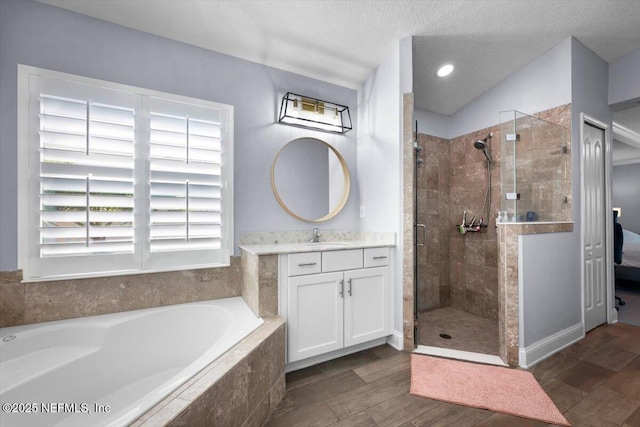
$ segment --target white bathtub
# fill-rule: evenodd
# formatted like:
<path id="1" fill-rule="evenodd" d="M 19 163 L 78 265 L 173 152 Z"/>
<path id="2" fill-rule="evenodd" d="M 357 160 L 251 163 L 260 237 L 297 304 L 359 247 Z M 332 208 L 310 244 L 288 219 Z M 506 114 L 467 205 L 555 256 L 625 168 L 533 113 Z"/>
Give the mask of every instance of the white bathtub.
<path id="1" fill-rule="evenodd" d="M 3 405 L 0 415 L 1 427 L 26 426 L 119 426 L 129 424 L 263 323 L 239 296 L 225 299 L 185 304 L 23 326 L 0 328 L 0 401 Z"/>

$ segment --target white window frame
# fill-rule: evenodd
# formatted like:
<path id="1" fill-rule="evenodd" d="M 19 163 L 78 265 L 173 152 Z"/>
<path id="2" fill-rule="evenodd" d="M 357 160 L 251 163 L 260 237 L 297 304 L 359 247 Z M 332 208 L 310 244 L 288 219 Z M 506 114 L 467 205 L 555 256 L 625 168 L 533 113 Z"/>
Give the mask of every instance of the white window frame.
<path id="1" fill-rule="evenodd" d="M 233 181 L 234 111 L 233 106 L 204 100 L 43 69 L 19 64 L 17 100 L 18 108 L 18 196 L 18 267 L 23 271 L 23 282 L 55 280 L 185 270 L 229 266 L 234 247 L 233 236 Z M 136 194 L 135 221 L 135 254 L 127 256 L 115 255 L 94 255 L 48 259 L 48 264 L 43 267 L 38 263 L 39 257 L 39 178 L 40 162 L 38 152 L 38 132 L 33 119 L 34 109 L 31 86 L 37 85 L 40 78 L 50 78 L 130 93 L 135 96 L 136 115 L 135 120 L 135 190 Z M 149 250 L 149 136 L 149 104 L 151 98 L 158 98 L 178 103 L 190 104 L 196 107 L 215 108 L 222 112 L 222 129 L 223 146 L 221 170 L 221 225 L 221 249 L 217 251 L 215 259 L 199 257 L 192 251 L 177 251 L 151 254 Z M 70 263 L 70 259 L 78 261 Z"/>

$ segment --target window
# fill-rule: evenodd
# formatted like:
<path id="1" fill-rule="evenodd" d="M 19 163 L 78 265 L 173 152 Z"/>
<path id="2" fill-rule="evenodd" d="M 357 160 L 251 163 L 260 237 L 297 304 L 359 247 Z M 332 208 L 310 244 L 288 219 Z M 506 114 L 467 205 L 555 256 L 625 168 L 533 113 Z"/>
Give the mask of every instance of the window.
<path id="1" fill-rule="evenodd" d="M 19 212 L 20 248 L 20 263 L 25 280 L 106 275 L 228 265 L 232 245 L 233 110 L 230 106 L 29 67 L 19 66 L 20 175 Z"/>

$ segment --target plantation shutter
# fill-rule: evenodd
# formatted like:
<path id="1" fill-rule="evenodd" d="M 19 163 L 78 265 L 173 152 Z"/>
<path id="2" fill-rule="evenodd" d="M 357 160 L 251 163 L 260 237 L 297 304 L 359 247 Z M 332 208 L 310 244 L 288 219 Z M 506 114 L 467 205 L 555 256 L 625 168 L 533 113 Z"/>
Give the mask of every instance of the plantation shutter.
<path id="1" fill-rule="evenodd" d="M 233 245 L 233 107 L 226 105 L 19 65 L 18 91 L 19 143 L 19 231 L 23 237 L 19 244 L 19 265 L 26 281 L 59 278 L 91 277 L 120 274 L 228 266 Z"/>
<path id="2" fill-rule="evenodd" d="M 215 258 L 222 247 L 222 157 L 223 115 L 221 109 L 152 98 L 150 104 L 150 202 L 149 225 L 150 253 L 185 251 L 209 251 L 209 256 Z"/>
<path id="3" fill-rule="evenodd" d="M 132 253 L 134 249 L 134 111 L 131 106 L 107 104 L 84 97 L 63 97 L 54 95 L 57 84 L 49 88 L 44 84 L 40 96 L 40 257 L 47 257 L 105 253 Z"/>

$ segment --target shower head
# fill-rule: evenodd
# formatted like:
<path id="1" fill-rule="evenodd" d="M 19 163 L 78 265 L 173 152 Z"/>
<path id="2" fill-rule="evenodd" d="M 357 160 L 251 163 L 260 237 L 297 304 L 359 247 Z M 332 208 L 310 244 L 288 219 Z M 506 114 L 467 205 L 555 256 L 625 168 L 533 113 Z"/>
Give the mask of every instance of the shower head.
<path id="1" fill-rule="evenodd" d="M 489 163 L 492 163 L 492 159 L 490 154 L 488 150 L 488 140 L 492 138 L 493 134 L 494 133 L 490 133 L 488 136 L 481 140 L 478 140 L 474 142 L 474 147 L 477 149 L 482 150 Z"/>
<path id="2" fill-rule="evenodd" d="M 474 142 L 474 147 L 477 149 L 482 150 L 486 149 L 486 139 L 482 140 L 478 140 Z"/>

